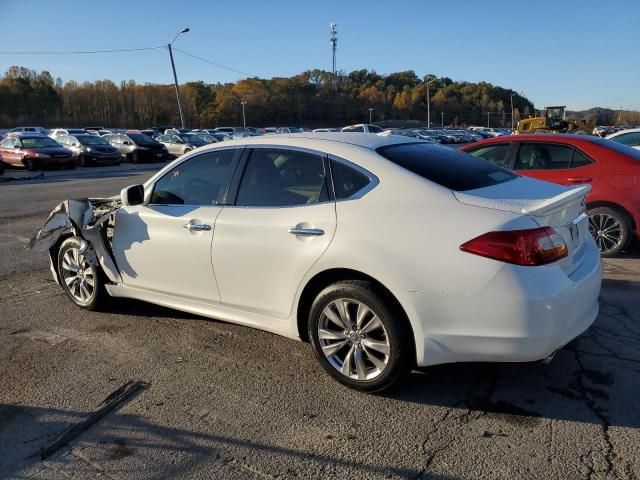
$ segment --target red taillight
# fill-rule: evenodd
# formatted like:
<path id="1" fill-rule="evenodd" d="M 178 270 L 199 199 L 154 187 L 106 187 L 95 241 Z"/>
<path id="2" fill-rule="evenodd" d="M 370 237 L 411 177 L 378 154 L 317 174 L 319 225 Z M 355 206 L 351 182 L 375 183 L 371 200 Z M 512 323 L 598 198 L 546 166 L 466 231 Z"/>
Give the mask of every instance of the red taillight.
<path id="1" fill-rule="evenodd" d="M 528 266 L 541 265 L 551 263 L 567 256 L 568 252 L 566 244 L 560 235 L 552 227 L 542 227 L 534 229 L 490 232 L 473 239 L 461 245 L 460 249 L 466 252 L 509 263 Z"/>

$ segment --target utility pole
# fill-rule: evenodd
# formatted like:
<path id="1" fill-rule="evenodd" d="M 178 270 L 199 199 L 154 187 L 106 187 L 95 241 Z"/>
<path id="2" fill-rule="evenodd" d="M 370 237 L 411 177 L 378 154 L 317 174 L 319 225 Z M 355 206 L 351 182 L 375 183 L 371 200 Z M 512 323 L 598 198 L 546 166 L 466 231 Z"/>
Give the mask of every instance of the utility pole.
<path id="1" fill-rule="evenodd" d="M 337 38 L 337 22 L 330 22 L 330 30 L 331 36 L 330 43 L 332 50 L 332 79 L 334 90 L 337 86 L 336 75 L 336 60 Z"/>
<path id="2" fill-rule="evenodd" d="M 491 112 L 487 112 L 487 127 L 490 128 L 490 116 Z"/>
<path id="3" fill-rule="evenodd" d="M 247 102 L 245 101 L 241 101 L 242 109 L 243 127 L 246 128 L 246 123 L 245 110 L 245 106 Z"/>
<path id="4" fill-rule="evenodd" d="M 429 88 L 430 84 L 439 78 L 440 77 L 434 77 L 431 81 L 427 80 L 426 84 L 427 88 L 427 117 L 428 115 L 427 123 L 427 127 L 430 128 L 430 93 Z"/>
<path id="5" fill-rule="evenodd" d="M 187 26 L 184 29 L 177 33 L 172 41 L 168 43 L 167 47 L 168 47 L 172 69 L 174 78 L 174 82 L 179 112 L 181 125 L 181 128 L 185 128 L 185 124 L 182 110 L 179 92 L 179 86 L 175 66 L 174 60 L 172 52 L 172 45 L 176 40 L 180 34 L 189 32 L 190 30 Z"/>
<path id="6" fill-rule="evenodd" d="M 441 112 L 441 128 L 444 128 L 444 112 Z"/>
<path id="7" fill-rule="evenodd" d="M 374 109 L 372 108 L 370 108 L 368 109 L 369 113 L 369 124 L 372 124 L 372 113 Z"/>

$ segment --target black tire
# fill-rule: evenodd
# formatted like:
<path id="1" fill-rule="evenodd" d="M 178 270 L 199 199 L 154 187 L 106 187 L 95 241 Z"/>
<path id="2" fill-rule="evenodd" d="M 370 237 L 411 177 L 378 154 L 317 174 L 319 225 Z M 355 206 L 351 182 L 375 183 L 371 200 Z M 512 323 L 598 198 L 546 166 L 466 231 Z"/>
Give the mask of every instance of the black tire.
<path id="1" fill-rule="evenodd" d="M 129 158 L 132 163 L 137 164 L 139 163 L 139 154 L 138 156 L 137 152 L 134 152 L 132 153 L 131 153 Z"/>
<path id="2" fill-rule="evenodd" d="M 33 171 L 35 170 L 35 166 L 33 160 L 29 158 L 23 160 L 23 163 L 25 167 L 28 171 Z"/>
<path id="3" fill-rule="evenodd" d="M 385 298 L 371 282 L 356 280 L 338 282 L 327 287 L 318 294 L 311 307 L 308 323 L 308 331 L 311 344 L 317 359 L 328 374 L 339 382 L 351 388 L 365 392 L 377 392 L 389 388 L 407 373 L 415 364 L 414 341 L 406 316 L 389 302 Z M 319 333 L 320 322 L 327 318 L 322 312 L 337 300 L 342 299 L 358 302 L 365 305 L 382 322 L 384 335 L 383 340 L 387 342 L 389 354 L 384 368 L 375 373 L 375 365 L 370 361 L 371 353 L 365 355 L 362 350 L 368 351 L 365 337 L 357 337 L 356 344 L 351 338 L 344 348 L 349 351 L 353 348 L 360 351 L 360 358 L 365 358 L 365 366 L 377 375 L 373 378 L 360 380 L 342 373 L 327 357 L 323 351 Z M 351 306 L 351 318 L 354 318 L 355 312 Z M 376 341 L 372 334 L 368 341 Z M 342 363 L 343 369 L 346 362 L 346 357 Z M 353 365 L 354 375 L 357 369 Z"/>
<path id="4" fill-rule="evenodd" d="M 65 268 L 65 255 L 71 251 L 70 256 L 73 259 L 73 251 L 79 250 L 83 240 L 77 237 L 70 237 L 63 241 L 58 251 L 57 266 L 60 283 L 68 298 L 76 305 L 87 310 L 95 310 L 105 301 L 108 295 L 104 287 L 104 279 L 103 274 L 99 266 L 90 266 L 79 257 L 79 264 L 84 272 L 80 274 L 86 278 L 90 274 L 94 284 L 89 296 L 84 302 L 79 297 L 79 293 L 75 294 L 70 290 L 80 292 L 79 280 L 67 282 L 67 280 L 73 278 L 73 273 L 69 274 L 69 270 Z"/>
<path id="5" fill-rule="evenodd" d="M 87 161 L 85 156 L 81 155 L 79 157 L 79 165 L 82 167 L 86 167 L 87 165 Z"/>
<path id="6" fill-rule="evenodd" d="M 184 152 L 182 153 L 185 154 L 189 153 L 192 149 L 190 148 L 185 148 Z"/>
<path id="7" fill-rule="evenodd" d="M 591 233 L 595 240 L 597 245 L 600 250 L 601 256 L 607 258 L 616 256 L 627 248 L 632 238 L 632 229 L 627 215 L 621 210 L 611 207 L 597 207 L 588 210 L 589 222 L 589 226 Z M 616 241 L 612 244 L 608 237 L 602 237 L 603 227 L 608 228 L 615 235 Z M 610 219 L 609 223 L 605 223 L 604 219 Z M 620 225 L 613 228 L 616 224 Z"/>

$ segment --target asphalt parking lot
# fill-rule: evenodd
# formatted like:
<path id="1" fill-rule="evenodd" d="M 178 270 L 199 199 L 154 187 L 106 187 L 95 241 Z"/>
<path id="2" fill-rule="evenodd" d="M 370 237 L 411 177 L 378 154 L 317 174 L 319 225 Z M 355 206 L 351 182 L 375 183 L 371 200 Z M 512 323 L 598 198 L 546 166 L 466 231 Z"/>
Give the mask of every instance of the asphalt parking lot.
<path id="1" fill-rule="evenodd" d="M 116 300 L 104 312 L 86 312 L 74 307 L 50 277 L 46 255 L 26 251 L 23 246 L 58 202 L 66 198 L 113 195 L 125 186 L 144 181 L 158 165 L 118 170 L 84 169 L 38 180 L 11 181 L 0 185 L 0 391 L 0 477 L 40 479 L 59 478 L 288 478 L 575 479 L 636 479 L 640 477 L 640 381 L 640 249 L 637 245 L 621 258 L 604 261 L 605 278 L 601 299 L 601 313 L 591 329 L 558 353 L 552 364 L 461 364 L 436 367 L 413 373 L 393 391 L 380 395 L 364 395 L 343 387 L 331 380 L 317 364 L 308 345 L 244 327 L 230 325 L 134 301 Z M 39 450 L 94 410 L 111 393 L 129 379 L 145 381 L 148 386 L 116 412 L 112 412 L 45 461 L 36 457 Z"/>

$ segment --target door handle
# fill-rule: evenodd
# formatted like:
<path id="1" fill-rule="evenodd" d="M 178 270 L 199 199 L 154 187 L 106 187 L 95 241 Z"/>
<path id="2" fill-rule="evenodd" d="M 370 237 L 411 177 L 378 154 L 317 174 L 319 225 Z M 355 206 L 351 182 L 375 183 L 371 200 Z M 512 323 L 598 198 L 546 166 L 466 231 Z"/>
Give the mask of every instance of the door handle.
<path id="1" fill-rule="evenodd" d="M 288 233 L 301 236 L 320 236 L 324 235 L 325 231 L 321 229 L 309 228 L 303 228 L 293 227 L 288 229 Z"/>
<path id="2" fill-rule="evenodd" d="M 211 226 L 207 224 L 199 224 L 187 223 L 183 225 L 183 229 L 184 228 L 190 231 L 209 231 L 211 230 Z"/>
<path id="3" fill-rule="evenodd" d="M 567 178 L 568 181 L 574 183 L 588 183 L 592 181 L 592 178 L 590 177 L 571 177 Z"/>

